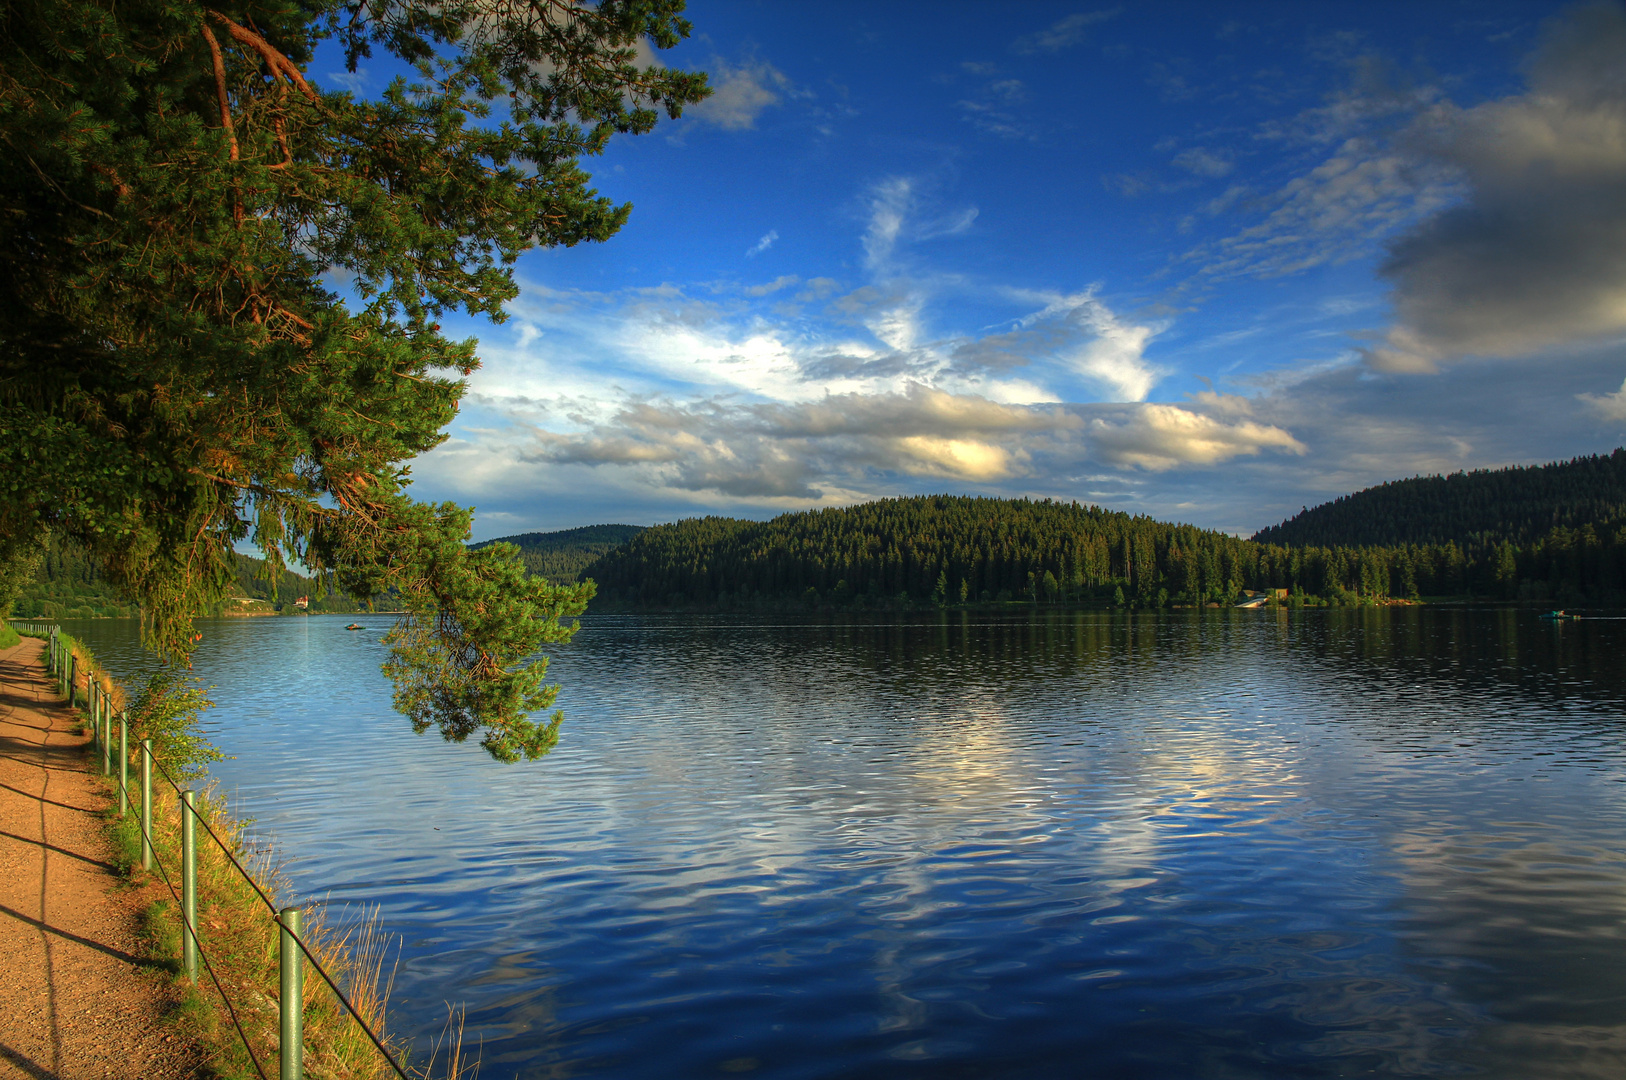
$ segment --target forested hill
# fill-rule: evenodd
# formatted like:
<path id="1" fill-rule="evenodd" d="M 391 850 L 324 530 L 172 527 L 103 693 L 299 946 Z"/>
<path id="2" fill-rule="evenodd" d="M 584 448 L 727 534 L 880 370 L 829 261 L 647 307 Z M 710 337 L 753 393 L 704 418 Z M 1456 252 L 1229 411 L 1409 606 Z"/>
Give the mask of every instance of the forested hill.
<path id="1" fill-rule="evenodd" d="M 562 584 L 575 583 L 585 567 L 608 552 L 631 540 L 645 530 L 643 526 L 608 524 L 551 532 L 532 532 L 480 542 L 469 546 L 476 549 L 496 543 L 509 543 L 518 547 L 528 574 Z"/>
<path id="2" fill-rule="evenodd" d="M 1223 534 L 1073 503 L 944 496 L 882 500 L 847 508 L 787 514 L 765 522 L 711 517 L 652 527 L 598 560 L 583 573 L 598 582 L 601 602 L 638 605 L 717 606 L 781 600 L 873 605 L 1024 599 L 1046 601 L 1101 599 L 1150 606 L 1179 602 L 1226 602 L 1256 582 L 1281 576 L 1284 587 L 1300 572 L 1320 590 L 1323 583 L 1318 557 L 1300 556 L 1290 568 L 1286 553 Z"/>
<path id="3" fill-rule="evenodd" d="M 1544 465 L 1468 472 L 1393 481 L 1338 498 L 1255 534 L 1254 541 L 1288 545 L 1382 546 L 1455 543 L 1472 551 L 1484 551 L 1504 542 L 1523 547 L 1555 528 L 1573 529 L 1626 518 L 1626 448 L 1611 453 Z"/>

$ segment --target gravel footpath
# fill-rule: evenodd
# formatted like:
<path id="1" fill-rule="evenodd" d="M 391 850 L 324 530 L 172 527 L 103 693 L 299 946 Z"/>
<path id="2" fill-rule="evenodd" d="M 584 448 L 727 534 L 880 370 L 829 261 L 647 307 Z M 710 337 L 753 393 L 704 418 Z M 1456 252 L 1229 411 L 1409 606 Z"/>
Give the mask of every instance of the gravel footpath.
<path id="1" fill-rule="evenodd" d="M 110 850 L 97 815 L 109 801 L 93 777 L 84 749 L 88 737 L 73 734 L 74 715 L 58 697 L 43 666 L 44 641 L 26 638 L 18 646 L 0 652 L 0 1079 L 57 1080 L 166 1080 L 204 1076 L 199 1051 L 161 1019 L 178 998 L 168 976 L 140 962 L 136 918 L 146 892 L 114 888 L 121 880 L 109 863 Z"/>

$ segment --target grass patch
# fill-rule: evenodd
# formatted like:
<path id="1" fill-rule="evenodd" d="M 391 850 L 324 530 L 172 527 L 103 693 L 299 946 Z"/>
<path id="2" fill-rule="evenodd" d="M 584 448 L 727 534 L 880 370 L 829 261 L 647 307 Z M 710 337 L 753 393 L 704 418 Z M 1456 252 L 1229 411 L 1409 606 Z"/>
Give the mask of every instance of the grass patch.
<path id="1" fill-rule="evenodd" d="M 9 649 L 19 644 L 23 637 L 10 626 L 0 623 L 0 649 Z"/>

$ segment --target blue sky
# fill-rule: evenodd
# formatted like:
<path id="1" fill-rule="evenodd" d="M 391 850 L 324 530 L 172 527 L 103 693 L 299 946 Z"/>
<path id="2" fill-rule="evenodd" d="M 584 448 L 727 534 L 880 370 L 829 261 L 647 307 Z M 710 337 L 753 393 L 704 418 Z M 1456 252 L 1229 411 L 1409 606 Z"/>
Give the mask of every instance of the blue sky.
<path id="1" fill-rule="evenodd" d="M 634 204 L 630 224 L 607 244 L 535 252 L 522 259 L 509 321 L 447 326 L 480 338 L 483 363 L 446 444 L 414 464 L 417 495 L 477 506 L 476 538 L 605 522 L 649 523 L 708 513 L 755 516 L 927 491 L 1072 499 L 1245 534 L 1323 500 L 1397 476 L 1547 460 L 1614 449 L 1626 428 L 1626 14 L 1620 3 L 1092 4 L 758 4 L 702 1 L 689 6 L 695 35 L 660 61 L 710 72 L 717 95 L 692 113 L 584 163 L 602 193 Z"/>

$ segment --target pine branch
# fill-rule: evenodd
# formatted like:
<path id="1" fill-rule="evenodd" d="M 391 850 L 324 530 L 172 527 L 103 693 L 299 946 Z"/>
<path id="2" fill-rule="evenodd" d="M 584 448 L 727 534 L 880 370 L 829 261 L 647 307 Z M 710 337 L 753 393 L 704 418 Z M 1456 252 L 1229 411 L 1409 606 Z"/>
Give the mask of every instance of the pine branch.
<path id="1" fill-rule="evenodd" d="M 230 141 L 230 157 L 233 162 L 239 160 L 239 148 L 229 104 L 224 61 L 218 41 L 206 22 L 200 24 L 200 30 L 210 50 L 214 73 L 222 127 L 226 132 Z"/>
<path id="2" fill-rule="evenodd" d="M 236 23 L 220 12 L 210 10 L 209 14 L 221 24 L 233 38 L 253 49 L 260 54 L 272 71 L 273 77 L 280 74 L 314 102 L 318 99 L 317 93 L 306 81 L 296 65 L 259 35 Z"/>

